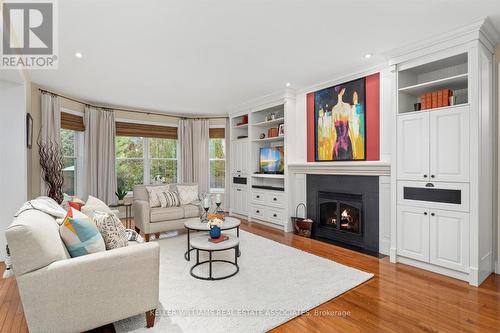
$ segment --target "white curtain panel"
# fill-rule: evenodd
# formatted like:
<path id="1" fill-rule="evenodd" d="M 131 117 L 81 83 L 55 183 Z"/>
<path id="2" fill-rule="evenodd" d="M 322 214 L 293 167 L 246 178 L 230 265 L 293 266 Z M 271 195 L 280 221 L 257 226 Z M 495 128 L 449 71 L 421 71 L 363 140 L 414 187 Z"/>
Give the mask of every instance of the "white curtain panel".
<path id="1" fill-rule="evenodd" d="M 209 119 L 197 119 L 193 121 L 193 150 L 192 148 L 193 156 L 193 170 L 194 180 L 199 186 L 199 191 L 202 192 L 208 193 L 209 189 Z"/>
<path id="2" fill-rule="evenodd" d="M 192 150 L 192 119 L 180 119 L 179 123 L 178 132 L 178 136 L 180 151 L 180 160 L 179 179 L 181 183 L 189 183 L 194 181 L 193 167 Z"/>
<path id="3" fill-rule="evenodd" d="M 226 117 L 225 122 L 225 183 L 224 210 L 229 211 L 231 197 L 229 193 L 230 189 L 231 178 L 230 171 L 230 119 Z"/>
<path id="4" fill-rule="evenodd" d="M 60 144 L 61 114 L 60 107 L 60 101 L 58 96 L 52 94 L 47 92 L 41 91 L 41 129 L 40 138 L 42 143 L 52 142 L 58 145 Z M 47 192 L 47 187 L 43 179 L 40 179 L 41 183 L 41 192 L 44 196 Z"/>
<path id="5" fill-rule="evenodd" d="M 86 106 L 84 118 L 85 131 L 84 138 L 85 156 L 84 161 L 86 177 L 85 175 L 85 182 L 84 197 L 91 195 L 103 200 L 106 204 L 111 204 L 116 202 L 116 198 L 115 194 L 116 188 L 115 149 L 115 139 L 116 133 L 114 111 L 97 108 L 90 106 Z"/>
<path id="6" fill-rule="evenodd" d="M 181 153 L 181 168 L 180 172 L 181 178 L 181 182 L 185 183 L 189 183 L 193 182 L 199 184 L 199 191 L 207 193 L 209 189 L 208 187 L 209 179 L 209 119 L 181 119 L 179 125 L 179 141 Z"/>

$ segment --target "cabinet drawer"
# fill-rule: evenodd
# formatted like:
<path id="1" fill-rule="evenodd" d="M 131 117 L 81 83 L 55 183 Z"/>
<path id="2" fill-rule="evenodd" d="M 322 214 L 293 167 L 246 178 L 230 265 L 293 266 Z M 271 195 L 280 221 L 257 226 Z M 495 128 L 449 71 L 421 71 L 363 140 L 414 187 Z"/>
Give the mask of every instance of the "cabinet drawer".
<path id="1" fill-rule="evenodd" d="M 397 185 L 398 201 L 399 204 L 409 205 L 428 208 L 433 208 L 469 212 L 469 184 L 465 183 L 424 182 L 402 181 L 398 181 Z"/>
<path id="2" fill-rule="evenodd" d="M 284 225 L 285 217 L 284 210 L 270 208 L 265 210 L 266 219 L 270 221 L 272 223 L 283 225 Z"/>
<path id="3" fill-rule="evenodd" d="M 252 203 L 257 204 L 265 204 L 266 202 L 266 196 L 265 192 L 252 190 Z"/>
<path id="4" fill-rule="evenodd" d="M 251 211 L 251 217 L 252 217 L 263 220 L 265 219 L 265 208 L 260 206 L 252 206 Z"/>
<path id="5" fill-rule="evenodd" d="M 265 202 L 265 204 L 281 208 L 284 208 L 285 200 L 285 198 L 283 194 L 274 192 L 268 192 L 270 193 L 266 193 Z"/>

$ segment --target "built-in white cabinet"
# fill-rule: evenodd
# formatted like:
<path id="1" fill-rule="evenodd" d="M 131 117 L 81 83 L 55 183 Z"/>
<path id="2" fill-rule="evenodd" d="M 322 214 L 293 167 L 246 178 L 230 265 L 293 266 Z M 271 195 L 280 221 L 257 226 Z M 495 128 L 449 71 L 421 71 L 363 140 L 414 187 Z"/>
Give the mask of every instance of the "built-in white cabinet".
<path id="1" fill-rule="evenodd" d="M 458 271 L 469 272 L 469 213 L 440 210 L 430 210 L 430 233 L 430 263 Z"/>
<path id="2" fill-rule="evenodd" d="M 429 178 L 429 114 L 425 112 L 421 112 L 413 114 L 398 116 L 397 123 L 397 169 L 398 179 L 415 180 L 423 180 Z"/>
<path id="3" fill-rule="evenodd" d="M 461 182 L 469 182 L 469 144 L 470 140 L 469 135 L 469 106 L 460 106 L 437 111 L 433 111 L 429 112 L 430 124 L 430 177 L 432 181 Z"/>
<path id="4" fill-rule="evenodd" d="M 233 176 L 245 176 L 245 177 L 249 175 L 249 151 L 248 140 L 238 140 L 232 142 L 231 152 L 231 156 L 232 170 Z"/>
<path id="5" fill-rule="evenodd" d="M 281 191 L 277 191 L 257 189 L 252 189 L 251 208 L 250 217 L 279 225 L 284 225 L 287 219 L 285 212 L 286 200 L 284 193 Z"/>
<path id="6" fill-rule="evenodd" d="M 425 262 L 429 262 L 429 214 L 426 208 L 398 205 L 397 214 L 398 221 L 397 250 L 398 255 L 399 255 Z"/>
<path id="7" fill-rule="evenodd" d="M 231 212 L 234 213 L 242 215 L 248 215 L 249 211 L 248 208 L 249 196 L 248 198 L 249 192 L 248 187 L 244 186 L 233 186 L 232 189 Z"/>
<path id="8" fill-rule="evenodd" d="M 403 180 L 463 182 L 469 182 L 469 106 L 458 106 L 432 111 L 423 111 L 415 113 L 398 115 L 397 126 L 397 143 L 398 147 L 397 166 L 398 179 Z"/>
<path id="9" fill-rule="evenodd" d="M 465 272 L 469 272 L 469 214 L 467 213 L 402 205 L 398 205 L 397 212 L 398 221 L 397 254 L 409 258 L 458 271 Z"/>

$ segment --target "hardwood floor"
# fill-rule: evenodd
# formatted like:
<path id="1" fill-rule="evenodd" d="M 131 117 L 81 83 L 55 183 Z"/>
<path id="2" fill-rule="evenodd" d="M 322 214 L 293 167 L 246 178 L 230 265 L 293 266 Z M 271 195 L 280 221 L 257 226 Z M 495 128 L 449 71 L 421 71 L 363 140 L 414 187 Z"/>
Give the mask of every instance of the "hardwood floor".
<path id="1" fill-rule="evenodd" d="M 388 258 L 380 259 L 317 241 L 285 233 L 254 223 L 243 222 L 242 229 L 331 260 L 375 274 L 374 278 L 338 297 L 317 307 L 305 315 L 295 318 L 271 331 L 272 333 L 286 332 L 395 332 L 500 332 L 500 275 L 492 275 L 478 288 L 470 287 L 467 283 L 401 264 L 394 265 L 389 262 Z M 15 279 L 0 279 L 0 332 L 28 332 L 20 300 Z M 113 332 L 113 327 L 109 325 L 94 332 Z M 3 275 L 4 266 L 2 262 L 0 271 Z M 312 276 L 311 283 L 317 283 Z"/>

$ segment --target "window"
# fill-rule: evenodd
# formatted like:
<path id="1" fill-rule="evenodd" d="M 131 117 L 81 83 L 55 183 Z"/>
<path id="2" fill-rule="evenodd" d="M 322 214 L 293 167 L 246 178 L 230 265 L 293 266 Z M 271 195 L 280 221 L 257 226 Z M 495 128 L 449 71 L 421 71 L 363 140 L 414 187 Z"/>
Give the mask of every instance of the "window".
<path id="1" fill-rule="evenodd" d="M 116 159 L 117 181 L 118 187 L 123 187 L 128 191 L 132 191 L 134 185 L 141 184 L 148 184 L 159 180 L 168 183 L 173 183 L 177 182 L 177 139 L 150 138 L 127 136 L 116 136 Z"/>
<path id="2" fill-rule="evenodd" d="M 148 139 L 149 149 L 149 163 L 150 177 L 152 181 L 159 180 L 169 183 L 173 183 L 177 182 L 177 140 L 173 139 L 150 138 Z"/>
<path id="3" fill-rule="evenodd" d="M 140 137 L 136 137 L 116 136 L 116 164 L 117 184 L 119 188 L 124 188 L 128 191 L 132 191 L 134 185 L 140 184 L 144 184 L 144 138 Z"/>
<path id="4" fill-rule="evenodd" d="M 78 143 L 77 145 L 78 132 L 73 130 L 65 129 L 62 128 L 60 131 L 61 151 L 63 160 L 63 174 L 64 180 L 62 189 L 63 193 L 72 196 L 76 195 L 77 181 L 78 157 Z"/>
<path id="5" fill-rule="evenodd" d="M 209 175 L 209 186 L 211 191 L 223 191 L 225 187 L 225 138 L 209 138 L 209 162 L 210 166 Z"/>

